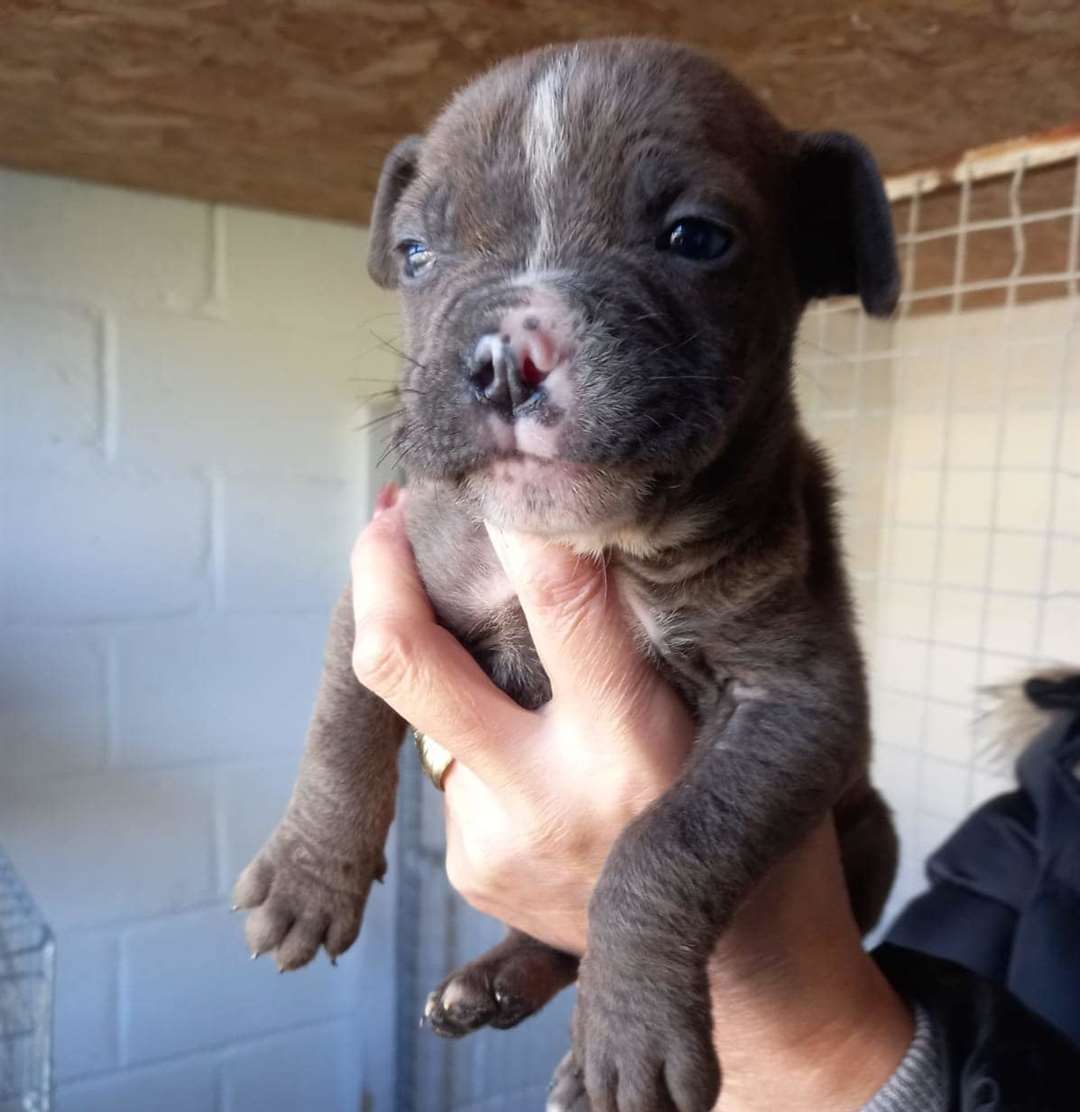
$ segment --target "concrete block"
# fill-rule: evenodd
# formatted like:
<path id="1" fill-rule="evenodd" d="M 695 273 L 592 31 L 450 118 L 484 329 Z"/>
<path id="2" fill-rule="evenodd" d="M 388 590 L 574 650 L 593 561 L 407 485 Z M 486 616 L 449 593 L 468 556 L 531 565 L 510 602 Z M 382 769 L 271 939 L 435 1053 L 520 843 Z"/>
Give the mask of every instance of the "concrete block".
<path id="1" fill-rule="evenodd" d="M 397 360 L 377 343 L 377 335 L 392 339 L 398 334 L 398 299 L 394 291 L 381 290 L 367 275 L 368 229 L 343 224 L 245 209 L 228 208 L 223 211 L 229 318 L 247 324 L 286 323 L 314 335 L 330 331 L 353 332 L 380 351 L 380 361 L 393 372 Z"/>
<path id="2" fill-rule="evenodd" d="M 102 443 L 102 386 L 99 353 L 99 323 L 93 314 L 0 296 L 0 467 L 7 476 L 59 465 L 83 465 L 100 452 Z"/>
<path id="3" fill-rule="evenodd" d="M 244 945 L 242 919 L 221 907 L 132 927 L 122 940 L 121 961 L 126 994 L 121 1003 L 121 1059 L 135 1063 L 207 1049 L 308 1023 L 344 1017 L 360 1003 L 355 951 L 344 956 L 334 968 L 322 954 L 307 968 L 280 976 L 270 957 L 251 962 Z"/>
<path id="4" fill-rule="evenodd" d="M 235 756 L 299 755 L 317 686 L 328 617 L 323 614 L 220 618 L 131 627 L 116 634 L 116 736 L 120 761 L 141 765 Z"/>
<path id="5" fill-rule="evenodd" d="M 222 850 L 222 892 L 227 895 L 238 875 L 260 848 L 283 814 L 297 774 L 297 760 L 289 760 L 272 763 L 247 763 L 230 765 L 217 769 L 219 821 Z"/>
<path id="6" fill-rule="evenodd" d="M 359 337 L 309 336 L 283 326 L 242 327 L 228 322 L 198 319 L 123 316 L 117 319 L 117 359 L 121 398 L 118 439 L 118 459 L 153 466 L 203 467 L 215 463 L 231 474 L 267 477 L 320 477 L 349 479 L 357 473 L 366 441 L 355 432 L 361 421 L 356 412 L 372 367 Z"/>
<path id="7" fill-rule="evenodd" d="M 288 482 L 229 480 L 225 492 L 225 608 L 246 611 L 311 610 L 328 613 L 348 579 L 351 546 L 365 518 L 354 487 L 343 482 L 311 481 Z"/>
<path id="8" fill-rule="evenodd" d="M 41 175 L 0 170 L 0 257 L 4 264 L 0 277 L 0 288 L 103 304 L 187 310 L 200 304 L 207 298 L 210 274 L 209 207 L 204 204 L 159 195 Z"/>
<path id="9" fill-rule="evenodd" d="M 207 484 L 196 478 L 157 478 L 121 475 L 101 470 L 76 477 L 8 480 L 0 484 L 0 510 L 6 518 L 7 539 L 0 553 L 0 595 L 7 620 L 56 622 L 172 615 L 194 608 L 209 593 L 206 572 L 209 521 Z"/>
<path id="10" fill-rule="evenodd" d="M 217 1067 L 214 1059 L 204 1056 L 175 1062 L 157 1064 L 143 1069 L 120 1072 L 103 1077 L 61 1086 L 57 1094 L 56 1112 L 214 1112 L 217 1106 Z"/>
<path id="11" fill-rule="evenodd" d="M 357 1112 L 361 1107 L 360 1045 L 363 1035 L 357 1023 L 347 1020 L 305 1028 L 232 1050 L 222 1064 L 223 1112 L 310 1112 Z"/>
<path id="12" fill-rule="evenodd" d="M 100 931 L 75 931 L 62 933 L 57 939 L 57 971 L 54 1032 L 55 1038 L 54 1064 L 59 1082 L 91 1074 L 100 1074 L 116 1068 L 118 1061 L 117 1031 L 118 1027 L 117 1004 L 118 950 L 116 933 L 110 930 Z"/>
<path id="13" fill-rule="evenodd" d="M 58 928 L 95 925 L 173 911 L 210 899 L 215 891 L 212 773 L 208 770 L 188 768 L 163 771 L 114 770 L 96 775 L 3 782 L 0 786 L 0 838 L 52 924 Z"/>
<path id="14" fill-rule="evenodd" d="M 389 870 L 383 884 L 373 885 L 365 910 L 363 925 L 357 942 L 360 988 L 364 1016 L 380 1017 L 396 1014 L 401 988 L 393 955 L 398 952 L 397 914 L 398 886 L 402 882 L 396 829 L 392 828 L 386 849 Z M 362 1049 L 362 1069 L 366 1098 L 376 1112 L 392 1110 L 395 1106 L 397 1057 L 400 1041 L 395 1027 L 388 1023 L 366 1021 L 363 1028 Z"/>
<path id="15" fill-rule="evenodd" d="M 107 746 L 105 645 L 98 634 L 78 629 L 46 630 L 8 628 L 0 634 L 0 733 L 4 747 L 4 777 L 15 777 L 97 769 L 105 763 Z"/>

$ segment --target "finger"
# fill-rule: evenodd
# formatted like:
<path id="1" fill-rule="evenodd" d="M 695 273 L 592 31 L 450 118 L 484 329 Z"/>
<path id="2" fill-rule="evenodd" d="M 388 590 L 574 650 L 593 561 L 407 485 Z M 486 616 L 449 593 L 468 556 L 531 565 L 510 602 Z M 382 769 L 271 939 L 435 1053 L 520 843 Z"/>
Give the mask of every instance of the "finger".
<path id="1" fill-rule="evenodd" d="M 527 534 L 513 533 L 488 524 L 488 531 L 497 555 L 521 602 L 535 647 L 548 674 L 555 697 L 578 699 L 593 708 L 623 699 L 628 689 L 640 685 L 645 665 L 634 640 L 623 604 L 611 586 L 604 562 Z"/>
<path id="2" fill-rule="evenodd" d="M 429 734 L 489 784 L 504 784 L 513 778 L 514 763 L 520 763 L 507 739 L 524 736 L 532 718 L 490 681 L 454 636 L 438 625 L 418 574 L 405 528 L 401 502 L 380 514 L 362 533 L 353 550 L 353 594 L 356 631 L 353 664 L 357 678 L 416 728 Z"/>
<path id="3" fill-rule="evenodd" d="M 489 793 L 490 787 L 469 768 L 462 759 L 457 759 L 450 765 L 443 777 L 443 790 L 447 809 L 456 813 L 467 814 L 466 804 L 471 804 L 476 800 L 478 791 Z"/>

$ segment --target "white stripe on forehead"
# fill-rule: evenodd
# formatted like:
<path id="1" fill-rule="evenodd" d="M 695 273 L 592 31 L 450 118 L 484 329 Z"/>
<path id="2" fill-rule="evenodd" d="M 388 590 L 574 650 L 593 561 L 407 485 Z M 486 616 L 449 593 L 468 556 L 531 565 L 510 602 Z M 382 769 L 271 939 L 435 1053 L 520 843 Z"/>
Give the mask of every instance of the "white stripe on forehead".
<path id="1" fill-rule="evenodd" d="M 529 257 L 527 268 L 531 271 L 543 268 L 553 252 L 555 215 L 553 191 L 559 170 L 563 162 L 567 141 L 567 86 L 577 59 L 577 47 L 556 57 L 537 82 L 524 118 L 522 140 L 525 150 L 532 199 L 537 221 L 537 232 Z"/>

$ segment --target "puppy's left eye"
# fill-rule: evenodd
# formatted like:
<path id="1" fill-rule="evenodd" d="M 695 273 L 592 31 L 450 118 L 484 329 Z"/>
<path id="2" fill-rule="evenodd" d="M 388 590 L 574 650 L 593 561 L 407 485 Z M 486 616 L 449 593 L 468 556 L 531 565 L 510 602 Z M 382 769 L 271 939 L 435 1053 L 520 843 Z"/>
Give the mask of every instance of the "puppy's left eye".
<path id="1" fill-rule="evenodd" d="M 692 261 L 714 261 L 723 257 L 731 248 L 734 238 L 732 231 L 727 227 L 702 218 L 685 218 L 675 223 L 658 238 L 657 247 Z"/>
<path id="2" fill-rule="evenodd" d="M 420 241 L 414 240 L 406 240 L 399 245 L 398 249 L 403 256 L 403 269 L 406 277 L 414 278 L 430 268 L 435 260 L 435 254 L 427 245 Z"/>

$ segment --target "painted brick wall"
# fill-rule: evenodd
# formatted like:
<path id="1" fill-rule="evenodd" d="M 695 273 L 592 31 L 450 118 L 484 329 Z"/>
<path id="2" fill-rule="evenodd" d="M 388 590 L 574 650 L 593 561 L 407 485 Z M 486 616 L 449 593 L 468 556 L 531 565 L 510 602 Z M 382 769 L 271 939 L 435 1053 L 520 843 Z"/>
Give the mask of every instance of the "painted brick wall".
<path id="1" fill-rule="evenodd" d="M 364 274 L 365 234 L 358 229 L 3 171 L 0 185 L 0 836 L 57 931 L 59 942 L 56 1054 L 60 1108 L 69 1112 L 225 1112 L 357 1109 L 364 1084 L 377 1108 L 388 1108 L 390 961 L 364 961 L 364 951 L 389 945 L 392 892 L 377 893 L 363 941 L 334 971 L 323 959 L 299 975 L 278 977 L 271 963 L 246 961 L 240 922 L 225 910 L 232 879 L 275 822 L 289 791 L 318 672 L 327 612 L 345 577 L 350 542 L 369 507 L 367 438 L 357 434 L 359 398 L 395 373 L 395 358 L 379 341 L 395 335 L 394 305 Z"/>

